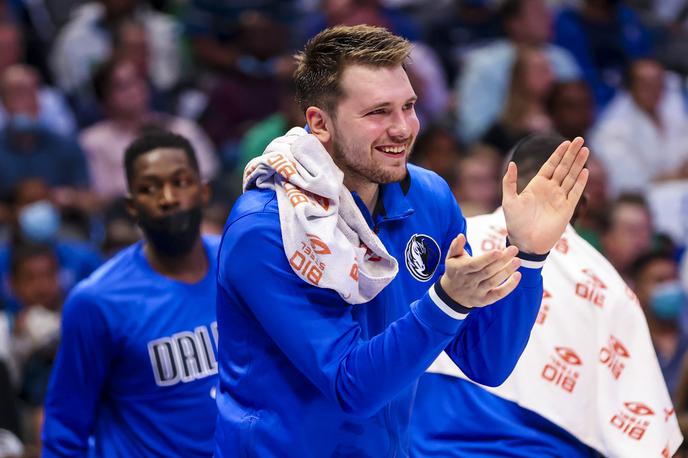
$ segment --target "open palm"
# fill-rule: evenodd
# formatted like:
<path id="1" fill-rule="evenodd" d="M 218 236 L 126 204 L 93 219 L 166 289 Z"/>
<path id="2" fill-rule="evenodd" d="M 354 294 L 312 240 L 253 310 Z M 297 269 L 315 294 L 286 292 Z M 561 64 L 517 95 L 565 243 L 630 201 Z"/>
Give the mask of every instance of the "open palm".
<path id="1" fill-rule="evenodd" d="M 583 146 L 583 139 L 579 137 L 570 142 L 566 141 L 561 144 L 519 195 L 517 191 L 517 172 L 515 163 L 510 163 L 503 180 L 503 206 L 510 242 L 524 252 L 542 254 L 548 252 L 560 238 L 573 213 L 586 185 L 588 173 L 584 166 L 589 154 L 589 149 Z"/>

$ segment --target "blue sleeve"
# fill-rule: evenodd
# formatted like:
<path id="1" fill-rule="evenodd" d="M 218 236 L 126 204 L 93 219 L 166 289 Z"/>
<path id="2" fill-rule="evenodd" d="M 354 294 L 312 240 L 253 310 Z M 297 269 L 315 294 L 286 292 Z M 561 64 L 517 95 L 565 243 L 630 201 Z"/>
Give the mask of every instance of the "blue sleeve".
<path id="1" fill-rule="evenodd" d="M 421 298 L 411 304 L 408 312 L 392 323 L 381 333 L 367 340 L 361 336 L 361 329 L 352 316 L 352 306 L 344 302 L 335 292 L 307 284 L 294 274 L 284 253 L 276 214 L 254 213 L 230 224 L 225 234 L 219 258 L 219 285 L 237 299 L 235 306 L 242 307 L 255 318 L 288 359 L 316 386 L 346 413 L 367 417 L 376 412 L 416 380 L 446 346 L 460 328 L 462 321 L 451 318 L 438 308 L 427 293 Z M 366 306 L 384 305 L 372 303 Z"/>
<path id="2" fill-rule="evenodd" d="M 67 300 L 63 309 L 62 336 L 56 360 L 53 368 L 46 398 L 45 411 L 45 420 L 42 435 L 43 447 L 42 454 L 43 458 L 58 457 L 79 457 L 86 456 L 88 451 L 88 439 L 94 427 L 95 414 L 114 349 L 111 333 L 105 317 L 92 298 L 78 286 Z"/>
<path id="3" fill-rule="evenodd" d="M 530 269 L 521 267 L 522 278 L 516 289 L 506 297 L 491 305 L 473 310 L 468 316 L 458 335 L 445 349 L 452 359 L 471 380 L 487 386 L 499 386 L 511 373 L 526 346 L 540 306 L 543 291 L 541 269 Z"/>
<path id="4" fill-rule="evenodd" d="M 541 269 L 532 269 L 521 267 L 522 279 L 514 291 L 500 301 L 486 307 L 473 309 L 467 317 L 464 324 L 445 350 L 452 359 L 471 380 L 489 386 L 497 386 L 504 382 L 511 373 L 526 346 L 540 306 L 543 291 Z M 442 251 L 446 253 L 452 240 L 460 233 L 467 234 L 466 220 L 455 202 L 451 211 L 452 225 Z M 466 251 L 473 253 L 470 246 L 467 242 Z"/>

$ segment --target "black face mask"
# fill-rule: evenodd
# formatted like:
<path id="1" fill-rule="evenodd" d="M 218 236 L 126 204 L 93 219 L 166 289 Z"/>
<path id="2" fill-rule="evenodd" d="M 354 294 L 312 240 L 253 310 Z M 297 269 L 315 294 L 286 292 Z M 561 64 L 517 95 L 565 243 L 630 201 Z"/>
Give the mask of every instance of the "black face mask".
<path id="1" fill-rule="evenodd" d="M 143 212 L 139 213 L 138 223 L 145 235 L 147 240 L 159 254 L 168 257 L 176 257 L 184 255 L 190 252 L 199 234 L 202 217 L 202 208 L 200 205 L 185 211 L 179 211 L 173 214 L 159 218 L 151 218 Z"/>

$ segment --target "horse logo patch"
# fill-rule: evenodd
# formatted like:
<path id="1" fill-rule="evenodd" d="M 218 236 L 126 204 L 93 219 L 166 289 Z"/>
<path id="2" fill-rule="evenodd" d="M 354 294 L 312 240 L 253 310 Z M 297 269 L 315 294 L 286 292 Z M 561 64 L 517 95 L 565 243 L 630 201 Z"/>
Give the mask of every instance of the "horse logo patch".
<path id="1" fill-rule="evenodd" d="M 436 241 L 429 236 L 424 234 L 414 234 L 407 243 L 405 250 L 405 263 L 410 273 L 417 279 L 424 282 L 429 280 L 435 272 L 440 262 L 440 249 Z"/>

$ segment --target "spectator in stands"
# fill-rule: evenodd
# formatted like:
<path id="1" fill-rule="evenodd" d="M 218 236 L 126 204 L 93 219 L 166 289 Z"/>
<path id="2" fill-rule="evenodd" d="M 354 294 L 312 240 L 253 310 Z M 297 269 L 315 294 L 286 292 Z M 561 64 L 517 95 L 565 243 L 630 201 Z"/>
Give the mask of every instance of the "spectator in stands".
<path id="1" fill-rule="evenodd" d="M 680 88 L 672 85 L 672 79 L 668 78 L 662 65 L 651 59 L 641 59 L 632 63 L 628 70 L 626 84 L 629 93 L 619 93 L 602 115 L 590 139 L 592 147 L 604 162 L 610 175 L 610 190 L 613 195 L 629 191 L 646 192 L 653 181 L 658 181 L 688 177 L 688 118 Z"/>
<path id="2" fill-rule="evenodd" d="M 11 379 L 10 372 L 8 368 L 6 359 L 0 359 L 0 452 L 6 454 L 3 456 L 24 456 L 24 446 L 20 439 L 22 436 L 21 432 L 20 412 L 14 384 Z"/>
<path id="3" fill-rule="evenodd" d="M 453 182 L 452 191 L 462 210 L 463 215 L 467 217 L 490 213 L 496 209 L 500 204 L 501 197 L 499 184 L 502 161 L 500 154 L 491 147 L 481 144 L 476 144 L 466 156 L 461 158 L 455 165 L 456 178 Z"/>
<path id="4" fill-rule="evenodd" d="M 104 236 L 101 247 L 101 252 L 107 260 L 124 248 L 138 241 L 141 237 L 141 232 L 133 218 L 128 213 L 126 207 L 126 202 L 124 198 L 118 198 L 110 203 L 104 212 Z"/>
<path id="5" fill-rule="evenodd" d="M 579 7 L 564 8 L 555 20 L 555 43 L 571 52 L 582 70 L 584 77 L 593 90 L 597 106 L 602 108 L 610 101 L 621 84 L 624 70 L 633 59 L 648 56 L 652 50 L 652 44 L 649 32 L 642 24 L 635 12 L 618 0 L 584 0 Z"/>
<path id="6" fill-rule="evenodd" d="M 37 243 L 50 245 L 55 251 L 59 266 L 59 277 L 62 290 L 67 292 L 79 281 L 87 276 L 101 264 L 102 260 L 99 254 L 86 243 L 62 238 L 60 234 L 61 219 L 60 213 L 53 201 L 54 193 L 42 180 L 30 179 L 19 183 L 10 193 L 11 235 L 10 243 L 0 246 L 0 300 L 4 301 L 8 310 L 13 313 L 19 309 L 21 304 L 13 294 L 9 279 L 13 247 Z"/>
<path id="7" fill-rule="evenodd" d="M 201 173 L 204 179 L 208 180 L 215 176 L 218 166 L 212 144 L 201 128 L 193 122 L 180 118 L 152 111 L 149 106 L 150 94 L 145 80 L 138 72 L 135 65 L 131 61 L 115 58 L 104 63 L 94 75 L 94 86 L 96 93 L 104 108 L 106 118 L 81 132 L 80 142 L 84 150 L 93 182 L 93 190 L 98 196 L 106 201 L 122 196 L 126 193 L 126 183 L 123 171 L 123 157 L 126 146 L 147 129 L 160 129 L 172 131 L 188 138 L 197 151 Z"/>
<path id="8" fill-rule="evenodd" d="M 74 116 L 67 102 L 61 93 L 53 87 L 41 84 L 38 95 L 39 118 L 44 125 L 54 132 L 66 136 L 70 136 L 74 134 L 76 126 Z M 0 74 L 10 67 L 24 62 L 25 49 L 21 31 L 15 24 L 8 22 L 0 22 L 0 67 Z M 4 106 L 0 103 L 0 129 L 7 124 L 7 114 Z"/>
<path id="9" fill-rule="evenodd" d="M 679 280 L 678 267 L 675 259 L 671 255 L 660 252 L 649 252 L 638 258 L 633 265 L 632 274 L 638 299 L 646 315 L 650 332 L 660 365 L 671 396 L 675 397 L 684 357 L 688 348 L 688 339 L 680 324 L 680 319 L 686 304 L 686 294 Z"/>
<path id="10" fill-rule="evenodd" d="M 32 68 L 22 65 L 13 65 L 4 71 L 0 77 L 0 99 L 7 113 L 8 121 L 6 125 L 0 132 L 0 195 L 6 197 L 11 188 L 24 179 L 36 177 L 44 180 L 50 187 L 59 187 L 59 195 L 60 205 L 86 209 L 94 208 L 94 200 L 86 190 L 89 184 L 89 178 L 83 153 L 78 144 L 70 139 L 55 134 L 45 127 L 39 116 L 39 86 L 38 75 Z"/>
<path id="11" fill-rule="evenodd" d="M 653 231 L 651 215 L 645 199 L 641 195 L 633 194 L 626 194 L 618 197 L 611 205 L 607 212 L 607 220 L 603 222 L 603 227 L 601 237 L 601 245 L 603 249 L 603 253 L 628 284 L 634 284 L 631 280 L 631 265 L 643 254 L 651 249 L 653 238 Z"/>
<path id="12" fill-rule="evenodd" d="M 59 333 L 60 310 L 63 296 L 59 280 L 59 264 L 56 253 L 50 246 L 39 244 L 25 244 L 14 247 L 11 256 L 10 282 L 14 296 L 19 301 L 20 307 L 16 314 L 14 322 L 12 349 L 16 361 L 21 368 L 28 361 L 32 353 L 41 349 L 48 345 L 56 343 Z"/>
<path id="13" fill-rule="evenodd" d="M 48 380 L 59 341 L 61 313 L 63 295 L 59 281 L 59 267 L 56 253 L 49 245 L 16 245 L 11 254 L 11 283 L 14 295 L 21 304 L 15 318 L 11 341 L 11 351 L 13 364 L 18 376 L 20 396 L 26 409 L 25 414 L 27 421 L 27 437 L 39 437 L 43 414 L 43 403 L 48 384 Z"/>
<path id="14" fill-rule="evenodd" d="M 458 98 L 458 131 L 465 142 L 470 144 L 482 136 L 503 111 L 510 83 L 511 69 L 516 58 L 516 48 L 520 46 L 540 47 L 544 49 L 557 81 L 573 80 L 579 78 L 580 71 L 574 59 L 569 52 L 550 43 L 552 20 L 549 8 L 544 0 L 506 0 L 501 7 L 501 18 L 507 36 L 467 53 L 457 84 Z"/>
<path id="15" fill-rule="evenodd" d="M 589 157 L 586 165 L 589 172 L 589 176 L 584 197 L 586 201 L 585 211 L 579 217 L 576 222 L 576 232 L 596 249 L 601 252 L 603 251 L 600 239 L 600 236 L 606 226 L 608 219 L 607 213 L 610 207 L 607 181 L 608 183 L 607 172 L 605 166 L 593 152 Z"/>
<path id="16" fill-rule="evenodd" d="M 311 38 L 323 29 L 338 25 L 353 25 L 364 24 L 383 27 L 411 41 L 418 41 L 421 37 L 421 32 L 419 27 L 410 16 L 397 9 L 386 8 L 380 0 L 322 0 L 320 13 L 310 14 L 305 24 L 306 38 Z"/>
<path id="17" fill-rule="evenodd" d="M 290 45 L 290 38 L 289 22 L 296 18 L 296 0 L 262 0 L 257 2 L 250 0 L 216 0 L 209 2 L 202 0 L 191 0 L 187 3 L 184 13 L 185 31 L 190 40 L 194 56 L 199 66 L 220 71 L 224 73 L 238 73 L 257 76 L 270 76 L 277 73 L 277 59 Z"/>
<path id="18" fill-rule="evenodd" d="M 251 6 L 245 3 L 226 0 L 211 4 L 199 0 L 192 1 L 189 7 L 187 30 L 191 38 L 197 62 L 207 68 L 220 71 L 221 76 L 209 90 L 208 105 L 200 120 L 201 124 L 218 147 L 224 168 L 231 171 L 241 161 L 239 145 L 241 139 L 254 123 L 261 121 L 279 109 L 279 81 L 291 77 L 294 67 L 291 44 L 293 31 L 283 22 L 293 13 L 294 7 L 290 2 L 278 2 L 270 0 Z"/>
<path id="19" fill-rule="evenodd" d="M 439 55 L 448 81 L 454 81 L 458 75 L 465 55 L 473 49 L 501 36 L 501 27 L 495 3 L 488 0 L 453 0 L 449 14 L 440 15 L 426 27 L 426 35 L 424 39 Z"/>
<path id="20" fill-rule="evenodd" d="M 508 93 L 504 110 L 498 121 L 492 125 L 483 137 L 481 142 L 495 148 L 504 158 L 518 141 L 532 133 L 545 133 L 551 130 L 552 123 L 546 111 L 546 102 L 549 96 L 554 79 L 554 75 L 546 54 L 540 47 L 523 47 L 518 49 L 517 56 L 512 69 Z"/>
<path id="21" fill-rule="evenodd" d="M 454 171 L 461 152 L 458 141 L 451 131 L 440 125 L 431 125 L 424 130 L 419 136 L 415 144 L 411 160 L 415 164 L 427 169 L 434 171 L 447 181 L 451 187 L 455 179 Z"/>
<path id="22" fill-rule="evenodd" d="M 89 84 L 95 67 L 109 58 L 113 49 L 113 37 L 121 21 L 134 19 L 144 24 L 149 42 L 151 55 L 149 73 L 154 86 L 162 90 L 172 89 L 178 82 L 182 76 L 181 40 L 181 30 L 172 18 L 149 8 L 146 3 L 133 0 L 101 0 L 84 3 L 75 10 L 70 20 L 62 29 L 56 39 L 53 47 L 51 64 L 58 86 L 64 91 L 76 98 L 77 104 L 92 97 Z"/>
<path id="23" fill-rule="evenodd" d="M 176 97 L 181 90 L 178 86 L 163 88 L 156 86 L 153 82 L 151 71 L 151 40 L 143 22 L 129 19 L 121 22 L 116 29 L 113 38 L 113 55 L 118 59 L 131 61 L 136 67 L 140 75 L 144 77 L 149 89 L 151 107 L 157 111 L 172 113 L 177 113 L 177 102 Z"/>
<path id="24" fill-rule="evenodd" d="M 290 129 L 295 126 L 301 126 L 305 125 L 305 118 L 295 101 L 295 89 L 293 81 L 290 77 L 280 80 L 279 87 L 279 110 L 253 125 L 244 136 L 241 141 L 240 148 L 240 157 L 236 168 L 238 173 L 243 173 L 244 168 L 251 159 L 262 154 L 268 144 L 275 138 L 283 135 Z"/>
<path id="25" fill-rule="evenodd" d="M 595 118 L 595 109 L 594 100 L 590 88 L 584 80 L 575 80 L 577 81 L 558 82 L 553 85 L 547 103 L 547 112 L 552 121 L 554 130 L 569 140 L 579 136 L 586 138 Z"/>

